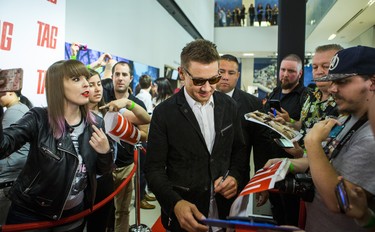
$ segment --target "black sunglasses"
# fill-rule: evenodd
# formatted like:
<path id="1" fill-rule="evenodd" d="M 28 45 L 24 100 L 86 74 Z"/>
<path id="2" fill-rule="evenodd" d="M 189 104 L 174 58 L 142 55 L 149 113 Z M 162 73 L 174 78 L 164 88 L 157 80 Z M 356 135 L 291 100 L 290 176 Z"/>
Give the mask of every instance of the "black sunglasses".
<path id="1" fill-rule="evenodd" d="M 219 74 L 208 79 L 198 78 L 193 77 L 189 72 L 187 69 L 183 68 L 184 71 L 186 72 L 193 82 L 194 85 L 197 86 L 202 86 L 208 81 L 210 85 L 212 85 L 217 84 L 220 80 L 222 76 Z"/>

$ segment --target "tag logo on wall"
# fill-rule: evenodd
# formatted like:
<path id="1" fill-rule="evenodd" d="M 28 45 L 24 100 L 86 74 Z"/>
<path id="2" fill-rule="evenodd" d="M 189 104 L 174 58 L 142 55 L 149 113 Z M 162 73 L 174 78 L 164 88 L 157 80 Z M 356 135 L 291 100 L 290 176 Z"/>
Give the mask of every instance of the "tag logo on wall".
<path id="1" fill-rule="evenodd" d="M 12 40 L 13 30 L 14 24 L 10 22 L 2 21 L 0 19 L 0 49 L 2 50 L 9 51 L 11 50 Z"/>

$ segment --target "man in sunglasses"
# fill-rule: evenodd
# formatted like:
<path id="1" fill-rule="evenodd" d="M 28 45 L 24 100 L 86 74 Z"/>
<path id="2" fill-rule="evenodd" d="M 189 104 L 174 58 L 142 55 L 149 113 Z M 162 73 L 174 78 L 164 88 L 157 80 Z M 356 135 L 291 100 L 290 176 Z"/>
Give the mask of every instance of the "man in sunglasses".
<path id="1" fill-rule="evenodd" d="M 219 65 L 220 57 L 216 49 L 216 45 L 206 40 L 196 40 L 186 45 L 181 52 L 181 66 L 178 70 L 181 79 L 185 81 L 185 85 L 179 92 L 156 107 L 153 113 L 148 139 L 148 151 L 146 163 L 146 176 L 149 186 L 161 205 L 161 215 L 163 226 L 169 231 L 208 231 L 209 227 L 200 223 L 205 217 L 225 219 L 228 215 L 231 204 L 240 190 L 238 186 L 243 184 L 243 173 L 246 167 L 246 156 L 239 115 L 235 101 L 225 94 L 215 91 L 216 85 L 220 80 Z M 222 228 L 209 228 L 214 231 L 220 231 Z"/>

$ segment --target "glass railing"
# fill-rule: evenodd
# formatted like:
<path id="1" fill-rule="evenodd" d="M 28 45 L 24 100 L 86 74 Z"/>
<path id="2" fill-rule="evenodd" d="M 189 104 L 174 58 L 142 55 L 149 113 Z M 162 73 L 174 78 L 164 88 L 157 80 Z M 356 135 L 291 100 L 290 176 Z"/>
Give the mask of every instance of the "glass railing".
<path id="1" fill-rule="evenodd" d="M 312 32 L 313 32 L 316 27 L 329 11 L 336 2 L 338 0 L 309 0 L 307 1 L 306 10 L 306 29 L 305 34 L 306 34 L 305 38 L 308 38 Z"/>

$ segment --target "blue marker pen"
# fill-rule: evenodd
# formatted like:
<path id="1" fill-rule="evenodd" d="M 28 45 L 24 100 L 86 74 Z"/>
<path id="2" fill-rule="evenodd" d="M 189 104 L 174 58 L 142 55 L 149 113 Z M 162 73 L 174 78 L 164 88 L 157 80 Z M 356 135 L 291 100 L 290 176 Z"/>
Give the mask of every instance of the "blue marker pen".
<path id="1" fill-rule="evenodd" d="M 277 115 L 277 113 L 276 109 L 273 109 L 273 114 L 275 118 Z"/>

